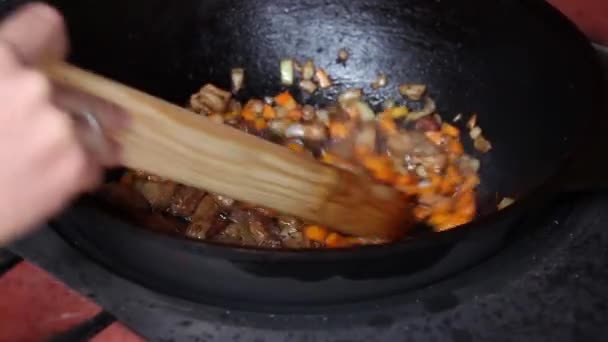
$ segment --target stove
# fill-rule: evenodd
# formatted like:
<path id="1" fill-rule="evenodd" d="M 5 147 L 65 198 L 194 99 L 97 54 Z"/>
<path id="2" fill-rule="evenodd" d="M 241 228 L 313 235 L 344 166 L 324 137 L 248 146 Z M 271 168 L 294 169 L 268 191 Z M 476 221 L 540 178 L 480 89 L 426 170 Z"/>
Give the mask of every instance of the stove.
<path id="1" fill-rule="evenodd" d="M 52 341 L 87 341 L 101 331 L 106 334 L 105 341 L 119 341 L 118 334 L 110 335 L 105 328 L 117 320 L 147 340 L 156 341 L 385 341 L 579 341 L 601 341 L 608 331 L 608 193 L 580 193 L 560 196 L 537 212 L 531 213 L 521 222 L 516 241 L 474 267 L 430 285 L 386 298 L 375 298 L 357 304 L 322 307 L 313 313 L 291 312 L 276 313 L 228 310 L 164 295 L 118 276 L 81 254 L 77 248 L 69 244 L 51 227 L 46 227 L 36 234 L 13 245 L 11 251 L 45 270 L 102 308 L 92 304 L 80 313 L 89 318 L 56 334 Z M 13 254 L 0 254 L 0 264 L 8 269 L 24 267 Z M 608 49 L 598 46 L 598 50 L 608 65 Z M 98 334 L 96 340 L 103 341 Z"/>

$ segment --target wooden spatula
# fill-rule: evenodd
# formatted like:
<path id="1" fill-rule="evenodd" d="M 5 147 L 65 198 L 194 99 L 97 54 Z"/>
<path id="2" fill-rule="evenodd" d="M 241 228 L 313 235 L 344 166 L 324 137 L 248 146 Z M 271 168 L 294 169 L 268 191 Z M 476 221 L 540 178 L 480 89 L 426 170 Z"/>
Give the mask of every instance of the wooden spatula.
<path id="1" fill-rule="evenodd" d="M 131 127 L 116 137 L 123 150 L 123 162 L 126 167 L 141 169 L 178 182 L 270 208 L 330 227 L 340 232 L 356 236 L 388 238 L 392 239 L 403 235 L 410 222 L 411 213 L 406 202 L 399 193 L 388 187 L 372 183 L 360 176 L 324 165 L 312 159 L 227 126 L 220 125 L 180 107 L 126 86 L 65 63 L 57 63 L 43 69 L 53 82 L 102 99 L 119 106 L 131 116 Z"/>

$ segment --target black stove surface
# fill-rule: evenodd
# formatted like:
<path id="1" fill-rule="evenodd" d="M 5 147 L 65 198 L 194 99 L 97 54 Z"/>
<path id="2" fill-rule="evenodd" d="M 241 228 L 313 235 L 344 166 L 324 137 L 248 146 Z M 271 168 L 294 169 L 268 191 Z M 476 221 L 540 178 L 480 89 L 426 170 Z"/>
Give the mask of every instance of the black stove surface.
<path id="1" fill-rule="evenodd" d="M 85 258 L 49 228 L 15 245 L 14 250 L 55 275 L 73 288 L 91 298 L 139 334 L 153 341 L 505 341 L 515 340 L 536 341 L 601 341 L 608 332 L 608 240 L 608 195 L 593 194 L 560 200 L 538 215 L 529 224 L 540 228 L 524 232 L 519 242 L 509 246 L 487 261 L 455 277 L 404 295 L 346 307 L 328 307 L 325 314 L 305 315 L 273 315 L 249 312 L 233 312 L 164 296 L 118 277 Z"/>
<path id="2" fill-rule="evenodd" d="M 328 307 L 316 314 L 276 314 L 230 311 L 186 301 L 157 293 L 117 276 L 85 257 L 49 227 L 13 246 L 12 250 L 50 272 L 73 288 L 97 302 L 124 324 L 151 341 L 341 341 L 587 341 L 603 341 L 608 333 L 608 204 L 608 194 L 566 195 L 547 205 L 543 212 L 530 213 L 528 221 L 522 222 L 519 239 L 479 265 L 448 279 L 402 295 L 339 307 Z"/>

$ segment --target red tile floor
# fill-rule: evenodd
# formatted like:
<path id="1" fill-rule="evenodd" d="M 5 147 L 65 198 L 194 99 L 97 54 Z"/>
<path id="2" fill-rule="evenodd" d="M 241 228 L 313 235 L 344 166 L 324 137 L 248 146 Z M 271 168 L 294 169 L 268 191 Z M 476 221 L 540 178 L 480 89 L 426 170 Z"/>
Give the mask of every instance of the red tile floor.
<path id="1" fill-rule="evenodd" d="M 99 306 L 66 287 L 44 271 L 27 262 L 22 262 L 0 278 L 0 342 L 33 342 L 44 341 L 51 337 L 93 317 L 102 310 Z M 608 0 L 548 0 L 558 7 L 575 22 L 596 42 L 608 46 Z M 95 342 L 139 342 L 144 340 L 119 323 L 114 323 L 102 331 L 91 340 Z"/>
<path id="2" fill-rule="evenodd" d="M 65 286 L 43 270 L 27 262 L 21 262 L 0 277 L 0 342 L 34 342 L 45 341 L 58 334 L 66 331 L 78 324 L 92 318 L 102 310 L 98 305 Z M 144 340 L 133 333 L 119 323 L 114 323 L 94 337 L 91 341 L 98 342 L 140 342 Z"/>

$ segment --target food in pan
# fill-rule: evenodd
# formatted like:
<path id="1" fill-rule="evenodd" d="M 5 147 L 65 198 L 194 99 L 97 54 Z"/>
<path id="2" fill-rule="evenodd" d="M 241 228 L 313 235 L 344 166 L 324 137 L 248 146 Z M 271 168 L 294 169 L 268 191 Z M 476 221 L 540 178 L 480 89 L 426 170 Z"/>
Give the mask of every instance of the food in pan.
<path id="1" fill-rule="evenodd" d="M 208 83 L 190 98 L 189 108 L 197 115 L 203 115 L 219 125 L 227 125 L 287 147 L 295 153 L 307 154 L 324 163 L 354 172 L 367 174 L 377 181 L 391 186 L 413 198 L 416 204 L 414 213 L 417 220 L 430 226 L 437 231 L 444 231 L 469 222 L 474 218 L 476 211 L 475 191 L 479 181 L 479 161 L 464 151 L 461 137 L 465 135 L 454 121 L 461 121 L 464 115 L 451 122 L 444 121 L 437 113 L 434 101 L 429 97 L 427 87 L 421 84 L 402 84 L 395 100 L 387 100 L 379 109 L 370 106 L 362 89 L 348 89 L 339 96 L 335 104 L 325 107 L 299 103 L 289 90 L 270 97 L 238 102 L 233 95 L 243 87 L 245 70 L 238 68 L 232 70 L 232 93 Z M 171 231 L 193 239 L 240 245 L 273 248 L 337 248 L 390 242 L 374 239 L 344 236 L 330 229 L 264 208 L 176 183 L 138 170 L 130 170 L 121 179 L 122 186 L 134 190 L 141 195 L 156 214 L 162 214 Z M 303 94 L 310 94 L 332 86 L 332 80 L 325 70 L 316 66 L 311 59 L 301 65 L 292 58 L 280 61 L 280 76 L 282 85 L 296 85 Z M 477 124 L 477 116 L 467 116 L 466 127 L 478 150 L 486 152 L 492 148 Z M 372 85 L 372 90 L 386 86 L 388 79 L 381 72 Z M 348 55 L 341 50 L 340 62 L 346 61 Z"/>

